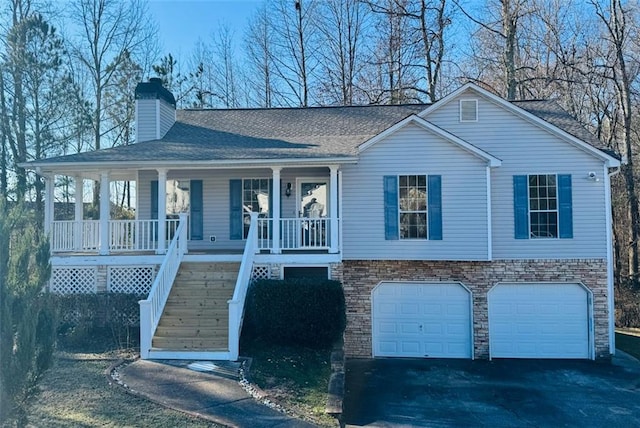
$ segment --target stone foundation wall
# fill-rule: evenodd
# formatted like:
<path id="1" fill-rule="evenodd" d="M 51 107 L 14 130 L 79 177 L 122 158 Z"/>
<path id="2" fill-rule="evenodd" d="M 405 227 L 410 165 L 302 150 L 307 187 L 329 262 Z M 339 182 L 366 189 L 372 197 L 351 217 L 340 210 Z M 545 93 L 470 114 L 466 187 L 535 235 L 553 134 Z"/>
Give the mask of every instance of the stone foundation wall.
<path id="1" fill-rule="evenodd" d="M 372 289 L 382 281 L 450 281 L 461 282 L 472 292 L 473 302 L 473 330 L 475 358 L 489 358 L 488 310 L 487 293 L 498 282 L 581 282 L 593 292 L 594 332 L 596 358 L 609 358 L 609 317 L 607 305 L 607 288 L 606 259 L 588 260 L 571 259 L 573 260 L 499 260 L 487 262 L 415 261 L 343 261 L 342 277 L 347 309 L 347 326 L 345 334 L 345 352 L 348 357 L 372 357 L 371 296 Z"/>

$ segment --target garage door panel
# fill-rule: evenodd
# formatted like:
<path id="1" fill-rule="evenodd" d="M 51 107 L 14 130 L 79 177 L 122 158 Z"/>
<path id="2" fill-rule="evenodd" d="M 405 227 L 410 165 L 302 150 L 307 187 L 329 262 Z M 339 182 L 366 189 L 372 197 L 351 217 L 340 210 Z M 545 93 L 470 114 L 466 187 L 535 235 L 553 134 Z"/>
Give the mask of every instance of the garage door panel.
<path id="1" fill-rule="evenodd" d="M 471 334 L 470 293 L 458 283 L 382 283 L 373 291 L 373 334 L 374 356 L 421 357 L 444 357 L 471 358 Z"/>
<path id="2" fill-rule="evenodd" d="M 580 284 L 566 283 L 553 284 L 539 283 L 527 284 L 498 284 L 489 294 L 489 329 L 491 356 L 511 358 L 589 358 L 589 312 L 587 291 Z"/>
<path id="3" fill-rule="evenodd" d="M 379 332 L 382 334 L 395 334 L 399 331 L 397 329 L 398 325 L 395 323 L 386 322 L 382 322 L 378 324 Z"/>

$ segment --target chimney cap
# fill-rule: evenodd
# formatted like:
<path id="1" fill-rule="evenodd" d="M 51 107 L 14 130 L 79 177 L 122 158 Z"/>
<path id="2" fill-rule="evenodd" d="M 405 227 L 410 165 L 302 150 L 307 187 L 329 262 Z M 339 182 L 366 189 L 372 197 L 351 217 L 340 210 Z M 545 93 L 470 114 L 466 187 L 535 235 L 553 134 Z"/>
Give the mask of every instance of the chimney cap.
<path id="1" fill-rule="evenodd" d="M 161 77 L 151 77 L 148 82 L 141 82 L 136 86 L 135 93 L 135 100 L 144 99 L 161 99 L 176 107 L 176 102 L 175 98 L 171 92 L 163 86 Z"/>

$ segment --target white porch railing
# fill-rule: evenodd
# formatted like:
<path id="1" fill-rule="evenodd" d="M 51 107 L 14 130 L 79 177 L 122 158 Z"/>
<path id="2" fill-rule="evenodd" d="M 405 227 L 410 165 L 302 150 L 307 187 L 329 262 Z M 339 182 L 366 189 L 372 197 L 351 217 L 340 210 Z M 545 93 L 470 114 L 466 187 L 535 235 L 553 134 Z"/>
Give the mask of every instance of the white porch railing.
<path id="1" fill-rule="evenodd" d="M 82 221 L 56 221 L 52 223 L 51 238 L 51 251 L 97 251 L 99 248 L 99 220 L 84 220 Z"/>
<path id="2" fill-rule="evenodd" d="M 110 220 L 108 227 L 108 247 L 110 252 L 135 251 L 154 251 L 159 248 L 158 237 L 159 220 Z M 100 220 L 83 220 L 81 221 L 56 221 L 52 222 L 51 243 L 51 252 L 98 251 L 100 247 Z M 180 219 L 167 219 L 165 224 L 167 244 L 175 236 Z M 184 215 L 185 230 L 187 230 L 187 219 Z"/>
<path id="3" fill-rule="evenodd" d="M 153 335 L 154 335 L 180 265 L 184 255 L 187 251 L 187 228 L 186 215 L 181 215 L 179 224 L 170 244 L 147 299 L 139 301 L 140 309 L 140 354 L 142 359 L 148 358 L 151 348 Z"/>
<path id="4" fill-rule="evenodd" d="M 321 250 L 330 249 L 331 245 L 331 235 L 330 230 L 333 219 L 324 217 L 320 218 L 308 218 L 290 218 L 280 219 L 280 244 L 279 248 L 285 250 L 296 250 L 317 249 Z M 272 239 L 273 219 L 267 218 L 260 218 L 258 221 L 258 245 L 259 249 L 270 249 L 272 246 Z M 335 225 L 339 224 L 336 220 Z M 334 243 L 336 247 L 338 243 Z"/>
<path id="5" fill-rule="evenodd" d="M 228 341 L 230 360 L 234 361 L 238 359 L 239 353 L 239 343 L 244 313 L 244 305 L 253 267 L 253 260 L 254 256 L 258 250 L 258 224 L 257 213 L 251 213 L 251 222 L 244 251 L 234 292 L 232 299 L 228 301 L 229 307 L 229 326 Z"/>

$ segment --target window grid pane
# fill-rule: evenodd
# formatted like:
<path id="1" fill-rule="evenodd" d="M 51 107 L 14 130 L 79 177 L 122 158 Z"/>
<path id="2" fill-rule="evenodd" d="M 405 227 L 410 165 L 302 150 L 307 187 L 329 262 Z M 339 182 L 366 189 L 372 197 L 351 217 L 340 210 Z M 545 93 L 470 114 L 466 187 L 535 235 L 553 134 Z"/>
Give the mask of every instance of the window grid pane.
<path id="1" fill-rule="evenodd" d="M 257 212 L 262 217 L 268 217 L 270 212 L 269 201 L 270 188 L 269 187 L 269 179 L 243 179 L 243 235 L 245 239 L 248 235 L 249 228 L 251 223 L 250 216 L 251 212 Z"/>
<path id="2" fill-rule="evenodd" d="M 408 176 L 399 176 L 399 208 L 400 214 L 399 218 L 400 224 L 400 239 L 427 239 L 427 179 L 426 175 L 410 175 Z"/>
<path id="3" fill-rule="evenodd" d="M 557 202 L 556 175 L 531 175 L 529 178 L 529 201 L 530 223 L 530 234 L 532 238 L 558 238 L 558 219 Z"/>

